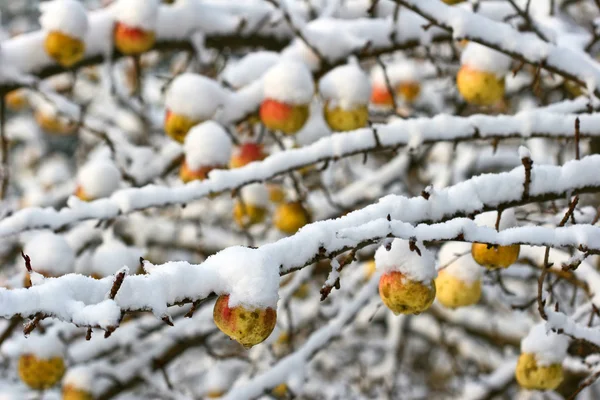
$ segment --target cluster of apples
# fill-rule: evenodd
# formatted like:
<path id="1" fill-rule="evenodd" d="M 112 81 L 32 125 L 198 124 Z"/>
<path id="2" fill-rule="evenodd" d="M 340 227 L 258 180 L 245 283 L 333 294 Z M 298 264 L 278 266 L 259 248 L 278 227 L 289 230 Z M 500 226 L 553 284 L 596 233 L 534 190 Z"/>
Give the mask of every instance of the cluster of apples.
<path id="1" fill-rule="evenodd" d="M 418 279 L 411 275 L 407 259 L 420 265 L 422 270 L 434 271 L 434 262 L 428 251 L 421 249 L 421 255 L 417 258 L 406 249 L 407 243 L 396 238 L 389 248 L 402 248 L 395 255 L 382 246 L 375 255 L 375 262 L 371 262 L 366 265 L 366 276 L 372 275 L 377 267 L 385 270 L 380 279 L 379 290 L 383 302 L 395 313 L 416 314 L 424 311 L 431 306 L 436 297 L 443 306 L 454 309 L 475 304 L 480 300 L 482 288 L 480 266 L 491 270 L 508 267 L 517 261 L 520 251 L 518 244 L 504 246 L 479 243 L 466 244 L 462 243 L 447 243 L 440 249 L 439 258 L 442 268 L 435 277 L 434 273 L 424 274 Z M 496 212 L 480 214 L 476 220 L 482 225 L 495 226 Z M 506 210 L 503 215 L 505 222 L 500 225 L 500 229 L 506 229 L 514 225 L 514 210 Z M 395 256 L 398 260 L 390 260 Z M 391 269 L 389 265 L 396 266 Z M 382 261 L 378 262 L 378 256 Z"/>

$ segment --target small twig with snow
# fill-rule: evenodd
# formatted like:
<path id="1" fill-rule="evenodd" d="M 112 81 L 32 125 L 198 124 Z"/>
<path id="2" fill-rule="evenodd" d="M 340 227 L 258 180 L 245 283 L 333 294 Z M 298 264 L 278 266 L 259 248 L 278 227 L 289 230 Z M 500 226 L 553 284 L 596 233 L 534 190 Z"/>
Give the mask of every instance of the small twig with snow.
<path id="1" fill-rule="evenodd" d="M 320 301 L 324 301 L 329 295 L 334 287 L 339 290 L 340 284 L 340 274 L 344 267 L 350 264 L 357 259 L 355 257 L 356 255 L 357 249 L 352 249 L 346 257 L 343 258 L 341 262 L 339 262 L 334 258 L 331 263 L 332 266 L 332 270 L 324 286 L 320 289 L 321 297 Z"/>

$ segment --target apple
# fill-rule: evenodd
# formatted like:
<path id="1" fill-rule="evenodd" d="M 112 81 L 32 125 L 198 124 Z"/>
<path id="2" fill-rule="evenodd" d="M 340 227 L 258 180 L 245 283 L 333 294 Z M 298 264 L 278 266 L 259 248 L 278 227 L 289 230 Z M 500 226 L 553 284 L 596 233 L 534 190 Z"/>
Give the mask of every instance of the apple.
<path id="1" fill-rule="evenodd" d="M 184 159 L 180 168 L 180 178 L 184 183 L 188 183 L 195 180 L 202 180 L 206 179 L 210 171 L 214 169 L 219 169 L 223 167 L 217 166 L 203 166 L 195 170 L 191 170 Z"/>
<path id="2" fill-rule="evenodd" d="M 414 281 L 409 279 L 399 271 L 391 271 L 382 275 L 379 282 L 379 293 L 383 302 L 395 315 L 402 314 L 419 314 L 429 308 L 435 299 L 436 293 L 436 288 L 435 281 L 425 282 Z"/>
<path id="3" fill-rule="evenodd" d="M 247 349 L 262 342 L 267 339 L 273 330 L 276 324 L 277 315 L 276 310 L 272 308 L 260 309 L 249 309 L 241 305 L 231 308 L 229 306 L 229 295 L 220 295 L 215 304 L 213 314 L 214 321 L 217 327 L 224 333 L 241 344 Z"/>
<path id="4" fill-rule="evenodd" d="M 370 279 L 376 271 L 376 265 L 375 260 L 371 260 L 364 264 L 364 271 L 366 279 Z"/>
<path id="5" fill-rule="evenodd" d="M 65 365 L 62 357 L 53 357 L 48 359 L 40 358 L 32 354 L 22 354 L 18 361 L 18 372 L 20 379 L 32 389 L 37 390 L 43 390 L 51 388 L 60 381 L 64 374 L 65 370 Z"/>
<path id="6" fill-rule="evenodd" d="M 265 219 L 267 214 L 267 210 L 263 207 L 256 205 L 252 204 L 248 202 L 243 203 L 238 200 L 234 206 L 234 219 L 237 224 L 241 227 L 248 227 L 252 225 L 262 223 Z"/>
<path id="7" fill-rule="evenodd" d="M 21 111 L 29 106 L 29 101 L 27 95 L 26 89 L 16 89 L 8 92 L 5 96 L 5 101 L 6 105 L 10 110 L 15 111 Z"/>
<path id="8" fill-rule="evenodd" d="M 309 115 L 309 105 L 293 105 L 281 102 L 271 99 L 265 99 L 261 104 L 259 112 L 261 122 L 269 129 L 282 132 L 287 135 L 291 135 L 296 133 L 304 126 L 308 119 Z"/>
<path id="9" fill-rule="evenodd" d="M 515 372 L 515 376 L 518 384 L 523 388 L 529 390 L 553 390 L 557 388 L 563 380 L 563 369 L 561 364 L 553 364 L 546 366 L 542 366 L 538 365 L 535 354 L 529 353 L 522 353 L 518 360 Z"/>
<path id="10" fill-rule="evenodd" d="M 183 115 L 174 113 L 167 109 L 166 114 L 164 126 L 165 133 L 170 137 L 179 143 L 183 143 L 190 129 L 194 126 L 198 124 L 203 121 L 196 121 L 189 118 Z"/>
<path id="11" fill-rule="evenodd" d="M 404 99 L 407 103 L 411 103 L 415 101 L 418 97 L 420 93 L 421 87 L 419 82 L 415 81 L 404 81 L 399 83 L 396 89 L 398 95 Z"/>
<path id="12" fill-rule="evenodd" d="M 62 394 L 62 400 L 94 400 L 93 394 L 88 391 L 80 389 L 72 385 L 63 385 Z"/>
<path id="13" fill-rule="evenodd" d="M 458 4 L 465 1 L 466 0 L 441 0 L 445 3 L 449 5 L 453 5 Z"/>
<path id="14" fill-rule="evenodd" d="M 377 85 L 373 85 L 371 95 L 371 103 L 380 106 L 386 106 L 390 107 L 393 106 L 393 99 L 392 95 L 386 86 Z"/>
<path id="15" fill-rule="evenodd" d="M 238 168 L 246 165 L 252 162 L 262 160 L 266 158 L 267 154 L 264 152 L 263 145 L 255 143 L 244 143 L 234 151 L 230 161 L 230 168 Z"/>
<path id="16" fill-rule="evenodd" d="M 51 31 L 46 36 L 44 44 L 44 48 L 47 54 L 59 64 L 64 67 L 67 68 L 71 67 L 84 58 L 86 48 L 85 43 L 81 40 L 57 31 Z"/>
<path id="17" fill-rule="evenodd" d="M 272 395 L 276 397 L 277 398 L 284 398 L 287 394 L 288 390 L 287 385 L 286 383 L 282 383 L 272 389 Z"/>
<path id="18" fill-rule="evenodd" d="M 309 223 L 308 212 L 304 208 L 301 202 L 287 202 L 279 205 L 276 209 L 273 222 L 276 228 L 277 228 L 284 233 L 291 235 L 295 233 L 305 225 Z"/>
<path id="19" fill-rule="evenodd" d="M 67 122 L 63 120 L 58 116 L 39 109 L 35 111 L 35 119 L 37 123 L 42 129 L 48 133 L 63 135 L 69 135 L 75 133 L 77 130 L 77 124 Z"/>
<path id="20" fill-rule="evenodd" d="M 498 78 L 496 73 L 478 70 L 467 65 L 463 65 L 460 69 L 457 75 L 457 87 L 460 93 L 467 102 L 474 105 L 483 106 L 491 106 L 499 102 L 503 99 L 505 91 L 505 85 L 504 78 Z"/>
<path id="21" fill-rule="evenodd" d="M 462 280 L 442 269 L 435 280 L 436 288 L 436 298 L 442 305 L 448 308 L 457 308 L 472 305 L 477 303 L 481 296 L 481 280 L 477 280 L 471 283 Z"/>
<path id="22" fill-rule="evenodd" d="M 517 261 L 520 251 L 520 246 L 516 244 L 506 246 L 490 245 L 483 243 L 472 243 L 471 253 L 474 260 L 479 264 L 491 270 L 501 268 L 507 268 Z"/>
<path id="23" fill-rule="evenodd" d="M 275 184 L 268 184 L 267 187 L 269 194 L 269 198 L 271 202 L 277 204 L 282 203 L 285 199 L 285 192 L 283 189 L 281 185 Z"/>
<path id="24" fill-rule="evenodd" d="M 337 132 L 350 131 L 365 127 L 368 123 L 369 113 L 368 106 L 359 106 L 351 110 L 346 110 L 340 107 L 336 107 L 330 108 L 328 102 L 324 106 L 324 113 L 325 119 L 328 125 L 332 130 Z"/>
<path id="25" fill-rule="evenodd" d="M 156 39 L 154 32 L 145 30 L 137 27 L 130 27 L 121 22 L 117 22 L 114 31 L 114 39 L 115 47 L 122 53 L 126 55 L 138 55 L 146 52 L 154 46 Z"/>

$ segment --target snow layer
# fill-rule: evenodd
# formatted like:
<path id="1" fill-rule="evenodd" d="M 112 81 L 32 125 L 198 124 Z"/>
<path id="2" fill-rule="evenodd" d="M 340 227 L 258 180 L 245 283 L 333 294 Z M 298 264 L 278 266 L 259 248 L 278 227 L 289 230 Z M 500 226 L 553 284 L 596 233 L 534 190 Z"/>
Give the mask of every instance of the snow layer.
<path id="1" fill-rule="evenodd" d="M 92 387 L 94 380 L 94 371 L 87 367 L 83 365 L 78 365 L 68 369 L 63 379 L 62 383 L 63 387 L 68 386 L 79 389 L 89 391 Z"/>
<path id="2" fill-rule="evenodd" d="M 59 276 L 73 272 L 75 261 L 75 253 L 64 237 L 52 232 L 40 232 L 32 235 L 26 242 L 23 250 L 25 254 L 31 258 L 32 267 L 35 272 L 50 274 L 52 276 Z"/>
<path id="3" fill-rule="evenodd" d="M 84 40 L 88 31 L 89 26 L 86 9 L 80 1 L 74 0 L 54 0 L 45 2 L 39 5 L 41 13 L 39 22 L 42 28 L 47 31 L 57 31 L 78 39 Z"/>
<path id="4" fill-rule="evenodd" d="M 552 331 L 547 330 L 545 321 L 534 326 L 526 337 L 521 342 L 521 353 L 534 353 L 539 366 L 547 366 L 553 364 L 560 364 L 566 357 L 569 344 L 568 336 L 560 335 Z"/>
<path id="5" fill-rule="evenodd" d="M 222 74 L 222 78 L 230 85 L 237 89 L 242 88 L 260 78 L 266 71 L 277 63 L 280 59 L 279 53 L 268 51 L 256 51 L 246 55 L 235 63 L 229 63 Z"/>
<path id="6" fill-rule="evenodd" d="M 156 28 L 160 2 L 159 0 L 118 0 L 112 9 L 114 17 L 116 20 L 130 27 L 135 27 L 150 31 L 154 31 Z"/>
<path id="7" fill-rule="evenodd" d="M 436 277 L 437 273 L 435 267 L 435 258 L 432 252 L 427 249 L 422 243 L 418 242 L 416 244 L 421 253 L 420 257 L 416 251 L 411 251 L 409 247 L 409 241 L 400 239 L 394 239 L 391 244 L 391 248 L 388 252 L 384 244 L 376 251 L 375 255 L 376 269 L 386 272 L 396 271 L 400 272 L 410 280 L 428 283 Z"/>
<path id="8" fill-rule="evenodd" d="M 262 207 L 267 207 L 270 203 L 268 190 L 264 184 L 260 183 L 255 183 L 246 186 L 241 189 L 241 194 L 243 201 L 247 204 Z"/>
<path id="9" fill-rule="evenodd" d="M 386 74 L 392 86 L 395 86 L 403 82 L 417 82 L 427 75 L 428 68 L 422 63 L 418 64 L 413 60 L 400 60 L 386 65 L 385 70 L 379 65 L 375 65 L 370 72 L 370 79 L 374 86 L 386 87 Z M 431 72 L 435 73 L 435 69 Z"/>
<path id="10" fill-rule="evenodd" d="M 443 271 L 466 283 L 472 283 L 480 280 L 482 275 L 482 269 L 480 265 L 476 263 L 471 254 L 471 244 L 463 242 L 447 242 L 439 249 L 438 258 L 440 267 L 444 267 Z"/>
<path id="11" fill-rule="evenodd" d="M 351 110 L 359 106 L 368 105 L 371 93 L 371 88 L 368 76 L 364 72 L 358 65 L 352 64 L 348 64 L 343 66 L 337 67 L 332 70 L 322 78 L 319 84 L 319 89 L 325 100 L 329 100 L 329 106 L 333 108 L 338 106 L 345 110 Z"/>
<path id="12" fill-rule="evenodd" d="M 304 64 L 296 61 L 286 60 L 282 60 L 267 71 L 263 78 L 263 94 L 265 98 L 276 100 L 284 103 L 296 105 L 304 105 L 310 103 L 315 91 L 313 79 L 311 72 Z"/>
<path id="13" fill-rule="evenodd" d="M 37 172 L 38 179 L 43 186 L 48 187 L 68 181 L 71 177 L 71 171 L 67 159 L 61 156 L 55 156 L 44 161 L 40 166 Z"/>
<path id="14" fill-rule="evenodd" d="M 123 242 L 113 238 L 109 238 L 100 246 L 96 250 L 92 258 L 92 272 L 98 274 L 102 277 L 110 276 L 116 273 L 121 269 L 126 266 L 135 274 L 140 264 L 140 258 L 144 254 L 143 250 L 136 248 L 126 246 Z"/>
<path id="15" fill-rule="evenodd" d="M 91 160 L 80 169 L 77 178 L 78 183 L 82 188 L 86 195 L 95 199 L 109 196 L 119 188 L 122 175 L 112 160 L 101 158 L 103 159 L 95 159 Z"/>
<path id="16" fill-rule="evenodd" d="M 167 91 L 165 101 L 166 108 L 174 113 L 183 115 L 196 121 L 201 121 L 211 119 L 220 107 L 224 105 L 226 94 L 224 90 L 216 81 L 194 73 L 184 73 L 173 80 Z"/>
<path id="17" fill-rule="evenodd" d="M 466 65 L 474 69 L 481 71 L 491 72 L 500 77 L 505 75 L 509 72 L 512 60 L 512 58 L 502 53 L 480 44 L 470 41 L 464 50 L 461 56 L 461 64 Z"/>
<path id="18" fill-rule="evenodd" d="M 483 226 L 495 229 L 497 217 L 497 211 L 491 211 L 480 214 L 475 217 L 475 223 L 480 226 Z M 517 226 L 517 222 L 513 208 L 502 211 L 501 218 L 499 226 L 500 231 L 511 228 Z"/>
<path id="19" fill-rule="evenodd" d="M 2 352 L 14 357 L 27 354 L 31 354 L 41 359 L 49 359 L 55 357 L 63 357 L 65 352 L 65 346 L 58 336 L 52 332 L 43 335 L 34 331 L 32 334 L 26 337 L 17 335 L 16 337 L 9 342 L 5 342 L 5 346 L 2 347 Z"/>
<path id="20" fill-rule="evenodd" d="M 197 125 L 191 129 L 186 137 L 184 144 L 184 149 L 187 166 L 194 170 L 204 166 L 222 166 L 227 165 L 231 157 L 233 146 L 231 139 L 223 127 L 213 121 L 208 121 Z"/>

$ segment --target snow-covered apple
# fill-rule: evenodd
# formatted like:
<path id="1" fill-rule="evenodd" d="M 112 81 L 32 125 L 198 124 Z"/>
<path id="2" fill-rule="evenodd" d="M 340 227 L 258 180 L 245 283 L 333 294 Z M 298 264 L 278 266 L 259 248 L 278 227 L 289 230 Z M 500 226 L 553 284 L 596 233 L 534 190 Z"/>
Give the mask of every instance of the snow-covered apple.
<path id="1" fill-rule="evenodd" d="M 47 54 L 59 64 L 64 67 L 71 67 L 75 64 L 83 59 L 86 50 L 85 39 L 89 26 L 87 15 L 85 8 L 81 2 L 74 0 L 53 0 L 40 4 L 41 13 L 40 20 L 40 24 L 46 32 L 44 44 L 44 48 Z"/>
<path id="2" fill-rule="evenodd" d="M 326 122 L 333 131 L 349 131 L 358 129 L 366 126 L 368 122 L 369 114 L 368 106 L 371 89 L 368 76 L 356 65 L 352 64 L 349 64 L 335 68 L 322 78 L 319 84 L 319 90 L 325 102 L 323 110 Z M 352 86 L 347 83 L 352 81 Z"/>
<path id="3" fill-rule="evenodd" d="M 512 59 L 503 54 L 474 42 L 469 42 L 463 52 L 461 58 L 461 67 L 457 74 L 456 81 L 458 90 L 464 99 L 471 104 L 481 106 L 492 106 L 498 103 L 504 98 L 505 88 L 505 82 L 504 77 L 509 70 Z"/>
<path id="4" fill-rule="evenodd" d="M 165 106 L 166 110 L 164 127 L 166 134 L 174 140 L 180 143 L 184 143 L 185 138 L 192 127 L 204 121 L 212 119 L 223 102 L 224 96 L 224 90 L 216 81 L 200 75 L 191 73 L 184 73 L 175 78 L 166 91 Z"/>
<path id="5" fill-rule="evenodd" d="M 438 275 L 435 280 L 436 286 L 436 297 L 440 304 L 449 308 L 455 308 L 469 306 L 477 303 L 481 296 L 482 285 L 481 278 L 481 268 L 473 259 L 470 253 L 470 246 L 468 243 L 456 242 L 447 242 L 442 247 L 438 255 L 439 263 L 442 269 L 438 271 Z"/>
<path id="6" fill-rule="evenodd" d="M 234 307 L 229 307 L 229 295 L 220 295 L 217 300 L 214 307 L 213 317 L 216 325 L 221 331 L 247 348 L 251 348 L 267 339 L 275 327 L 277 316 L 276 310 L 272 308 L 258 309 L 245 308 L 242 304 Z"/>
<path id="7" fill-rule="evenodd" d="M 285 60 L 278 63 L 265 72 L 263 79 L 263 93 L 264 99 L 261 103 L 259 113 L 262 123 L 269 129 L 282 132 L 287 135 L 296 134 L 305 124 L 309 117 L 310 104 L 315 90 L 312 75 L 304 64 L 294 61 Z"/>
<path id="8" fill-rule="evenodd" d="M 157 0 L 119 0 L 116 5 L 116 13 L 117 19 L 114 28 L 113 38 L 116 49 L 126 55 L 139 55 L 148 51 L 153 47 L 156 41 L 156 37 L 155 28 L 158 14 L 158 10 L 160 2 Z"/>
<path id="9" fill-rule="evenodd" d="M 207 178 L 209 172 L 215 169 L 226 169 L 232 152 L 232 143 L 231 139 L 223 127 L 213 121 L 207 121 L 192 128 L 186 137 L 184 143 L 184 148 L 185 158 L 182 162 L 179 175 L 181 180 L 186 183 L 196 180 L 203 180 Z"/>
<path id="10" fill-rule="evenodd" d="M 266 217 L 268 211 L 267 208 L 269 204 L 269 194 L 267 189 L 264 184 L 257 183 L 243 187 L 240 192 L 241 199 L 236 200 L 233 213 L 235 222 L 241 227 L 246 227 L 263 222 Z"/>
<path id="11" fill-rule="evenodd" d="M 521 353 L 515 371 L 515 377 L 518 384 L 523 388 L 529 390 L 554 390 L 560 385 L 564 377 L 562 363 L 566 356 L 569 345 L 569 341 L 566 336 L 549 330 L 544 322 L 533 326 L 527 335 L 521 340 Z"/>
<path id="12" fill-rule="evenodd" d="M 100 158 L 91 160 L 81 168 L 77 176 L 77 185 L 75 194 L 80 200 L 87 201 L 91 201 L 109 196 L 119 188 L 121 180 L 121 173 L 112 160 L 105 158 Z"/>
<path id="13" fill-rule="evenodd" d="M 435 266 L 435 260 L 432 253 L 421 244 L 415 244 L 421 254 L 419 256 L 416 249 L 412 250 L 408 240 L 394 239 L 389 250 L 384 244 L 375 253 L 376 268 L 383 271 L 379 283 L 379 294 L 384 304 L 395 314 L 418 314 L 429 308 L 435 299 L 436 287 L 434 279 L 436 275 Z"/>
<path id="14" fill-rule="evenodd" d="M 57 277 L 74 272 L 76 255 L 74 250 L 63 236 L 49 231 L 41 231 L 28 238 L 23 248 L 23 252 L 33 260 L 34 271 L 39 274 L 45 277 Z M 24 287 L 31 287 L 31 276 L 29 272 L 26 272 L 23 280 Z"/>
<path id="15" fill-rule="evenodd" d="M 520 244 L 501 245 L 482 243 L 473 243 L 471 249 L 471 254 L 473 258 L 478 264 L 490 269 L 507 268 L 518 260 L 520 252 Z M 514 209 L 503 210 L 501 216 L 500 223 L 498 227 L 500 231 L 517 226 Z M 486 212 L 476 216 L 475 221 L 477 225 L 495 229 L 497 217 L 497 212 Z"/>
<path id="16" fill-rule="evenodd" d="M 62 381 L 62 400 L 93 400 L 94 396 L 92 390 L 94 379 L 92 372 L 83 367 L 76 366 L 67 370 Z"/>

